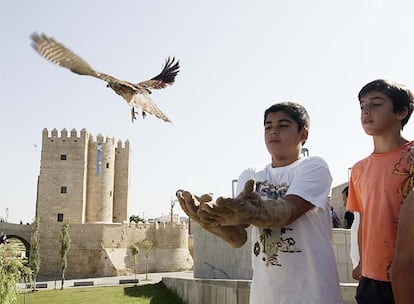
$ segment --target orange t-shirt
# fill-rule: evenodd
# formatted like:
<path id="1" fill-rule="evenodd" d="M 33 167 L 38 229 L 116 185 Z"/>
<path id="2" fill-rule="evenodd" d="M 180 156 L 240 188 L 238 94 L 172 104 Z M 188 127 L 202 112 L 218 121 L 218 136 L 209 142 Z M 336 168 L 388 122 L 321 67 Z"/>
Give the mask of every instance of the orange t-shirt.
<path id="1" fill-rule="evenodd" d="M 404 199 L 414 185 L 414 142 L 409 142 L 404 145 L 386 153 L 380 154 L 373 153 L 368 157 L 358 162 L 353 166 L 350 181 L 347 209 L 359 212 L 363 215 L 362 232 L 362 276 L 381 281 L 390 281 L 390 271 L 395 249 L 397 229 L 399 218 L 399 211 Z"/>

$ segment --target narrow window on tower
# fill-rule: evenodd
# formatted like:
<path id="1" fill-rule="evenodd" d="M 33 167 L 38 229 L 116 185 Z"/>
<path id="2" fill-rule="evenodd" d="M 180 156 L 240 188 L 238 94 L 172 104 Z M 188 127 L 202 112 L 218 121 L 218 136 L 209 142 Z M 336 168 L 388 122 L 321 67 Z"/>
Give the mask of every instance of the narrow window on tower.
<path id="1" fill-rule="evenodd" d="M 63 160 L 67 160 L 67 155 L 63 154 L 61 156 L 60 154 L 60 159 Z"/>
<path id="2" fill-rule="evenodd" d="M 66 194 L 67 192 L 67 187 L 66 186 L 62 186 L 61 188 L 61 192 L 62 194 Z"/>
<path id="3" fill-rule="evenodd" d="M 109 168 L 109 163 L 106 163 L 106 168 Z"/>
<path id="4" fill-rule="evenodd" d="M 59 222 L 63 222 L 64 215 L 62 214 L 64 213 L 58 213 L 57 216 L 57 221 Z"/>

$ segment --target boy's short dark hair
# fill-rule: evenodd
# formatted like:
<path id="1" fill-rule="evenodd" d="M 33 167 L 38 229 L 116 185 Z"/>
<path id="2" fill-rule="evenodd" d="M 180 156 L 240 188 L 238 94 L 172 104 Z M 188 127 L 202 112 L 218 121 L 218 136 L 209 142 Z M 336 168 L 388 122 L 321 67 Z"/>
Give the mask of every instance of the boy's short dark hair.
<path id="1" fill-rule="evenodd" d="M 298 131 L 301 131 L 303 129 L 308 129 L 310 124 L 310 118 L 305 108 L 301 105 L 297 103 L 293 102 L 281 102 L 283 103 L 278 103 L 271 106 L 265 110 L 264 117 L 264 123 L 266 122 L 267 116 L 271 113 L 279 112 L 283 112 L 289 115 L 298 125 Z"/>
<path id="2" fill-rule="evenodd" d="M 349 188 L 349 186 L 347 186 L 342 190 L 342 194 L 346 194 L 344 195 L 348 196 Z"/>
<path id="3" fill-rule="evenodd" d="M 358 100 L 360 101 L 367 94 L 373 91 L 377 91 L 382 93 L 391 99 L 393 103 L 393 110 L 395 114 L 402 111 L 406 108 L 408 109 L 408 113 L 406 117 L 401 121 L 401 130 L 409 119 L 413 111 L 414 106 L 413 101 L 413 95 L 411 91 L 405 86 L 400 84 L 390 82 L 383 79 L 377 79 L 367 84 L 362 88 L 358 94 Z"/>

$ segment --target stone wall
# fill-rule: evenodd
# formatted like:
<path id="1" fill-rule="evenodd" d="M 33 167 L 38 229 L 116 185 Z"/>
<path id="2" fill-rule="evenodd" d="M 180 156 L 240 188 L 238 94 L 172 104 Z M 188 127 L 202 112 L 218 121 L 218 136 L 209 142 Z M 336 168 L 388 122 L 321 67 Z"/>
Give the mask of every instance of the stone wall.
<path id="1" fill-rule="evenodd" d="M 151 240 L 154 245 L 154 250 L 148 257 L 148 272 L 158 272 L 181 271 L 192 269 L 193 261 L 188 248 L 188 231 L 185 224 L 180 225 L 160 224 L 149 224 L 70 224 L 69 233 L 71 240 L 71 248 L 68 254 L 68 266 L 66 274 L 66 279 L 74 279 L 92 277 L 99 277 L 134 274 L 134 267 L 138 273 L 146 272 L 146 259 L 142 248 L 138 258 L 138 262 L 135 268 L 130 246 L 144 240 Z M 59 253 L 60 247 L 59 238 L 61 229 L 63 224 L 58 223 L 40 225 L 41 235 L 41 269 L 38 278 L 45 279 L 52 279 L 60 276 L 60 258 Z"/>
<path id="2" fill-rule="evenodd" d="M 194 279 L 164 278 L 162 280 L 166 287 L 172 290 L 180 296 L 184 303 L 193 304 L 249 304 L 250 286 L 250 280 L 222 280 Z"/>
<path id="3" fill-rule="evenodd" d="M 236 249 L 229 246 L 226 242 L 201 228 L 197 223 L 191 224 L 194 235 L 194 278 L 211 279 L 252 279 L 251 256 L 251 246 L 250 237 L 242 248 Z M 248 234 L 250 236 L 250 230 L 249 229 Z"/>
<path id="4" fill-rule="evenodd" d="M 178 294 L 184 303 L 191 304 L 249 304 L 250 284 L 250 280 L 228 280 L 206 279 L 189 279 L 164 277 L 162 280 L 166 287 Z M 341 283 L 340 287 L 343 304 L 357 304 L 354 298 L 356 291 L 356 284 L 352 283 Z"/>
<path id="5" fill-rule="evenodd" d="M 333 230 L 333 246 L 336 258 L 336 263 L 338 271 L 340 282 L 352 282 L 356 283 L 357 281 L 352 278 L 352 272 L 353 268 L 352 261 L 350 257 L 350 229 L 345 229 L 337 228 Z"/>
<path id="6" fill-rule="evenodd" d="M 250 229 L 248 232 L 249 239 L 245 245 L 239 249 L 235 249 L 231 247 L 225 242 L 219 238 L 201 228 L 198 224 L 194 223 L 192 227 L 194 234 L 194 277 L 205 279 L 237 279 L 248 280 L 252 278 L 251 257 Z M 338 273 L 340 282 L 356 282 L 352 277 L 352 262 L 349 254 L 350 246 L 350 229 L 333 229 L 332 243 L 335 254 Z"/>

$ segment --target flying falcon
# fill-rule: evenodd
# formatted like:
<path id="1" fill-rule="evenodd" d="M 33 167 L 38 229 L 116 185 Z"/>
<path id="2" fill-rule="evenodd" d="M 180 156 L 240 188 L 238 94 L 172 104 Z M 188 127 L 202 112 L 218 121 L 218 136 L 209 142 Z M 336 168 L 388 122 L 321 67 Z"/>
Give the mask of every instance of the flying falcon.
<path id="1" fill-rule="evenodd" d="M 82 75 L 92 76 L 103 80 L 107 82 L 107 86 L 114 90 L 118 95 L 122 96 L 131 107 L 132 123 L 136 118 L 136 114 L 135 107 L 140 109 L 144 118 L 147 114 L 151 114 L 167 122 L 171 122 L 169 118 L 160 110 L 151 97 L 151 89 L 161 89 L 173 84 L 176 76 L 179 71 L 179 61 L 172 58 L 168 57 L 162 71 L 156 76 L 148 80 L 141 82 L 135 84 L 127 81 L 120 80 L 112 76 L 96 71 L 85 61 L 62 44 L 58 42 L 54 39 L 43 34 L 32 33 L 31 37 L 32 41 L 32 47 L 42 56 L 48 60 L 56 64 L 69 69 L 73 72 Z"/>

